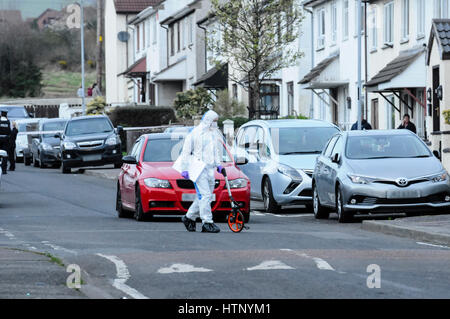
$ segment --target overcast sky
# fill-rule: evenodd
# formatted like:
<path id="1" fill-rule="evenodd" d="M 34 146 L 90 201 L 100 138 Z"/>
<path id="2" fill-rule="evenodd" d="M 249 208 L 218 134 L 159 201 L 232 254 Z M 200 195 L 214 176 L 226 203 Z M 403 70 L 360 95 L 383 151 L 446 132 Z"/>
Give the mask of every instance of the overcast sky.
<path id="1" fill-rule="evenodd" d="M 69 4 L 77 2 L 76 0 L 0 0 L 0 9 L 12 9 L 21 10 L 23 19 L 39 16 L 42 12 L 48 8 L 51 8 L 59 10 L 63 8 Z M 95 4 L 97 0 L 82 0 L 87 4 Z"/>

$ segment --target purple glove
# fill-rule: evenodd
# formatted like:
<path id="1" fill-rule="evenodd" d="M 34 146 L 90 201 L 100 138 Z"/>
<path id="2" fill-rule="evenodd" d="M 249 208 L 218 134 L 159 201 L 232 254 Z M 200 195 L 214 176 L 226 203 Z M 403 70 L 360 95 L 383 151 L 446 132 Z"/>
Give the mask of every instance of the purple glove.
<path id="1" fill-rule="evenodd" d="M 189 179 L 189 175 L 188 171 L 183 171 L 181 174 L 182 177 L 186 179 Z"/>
<path id="2" fill-rule="evenodd" d="M 217 167 L 217 171 L 222 174 L 223 167 L 224 166 L 220 165 Z"/>

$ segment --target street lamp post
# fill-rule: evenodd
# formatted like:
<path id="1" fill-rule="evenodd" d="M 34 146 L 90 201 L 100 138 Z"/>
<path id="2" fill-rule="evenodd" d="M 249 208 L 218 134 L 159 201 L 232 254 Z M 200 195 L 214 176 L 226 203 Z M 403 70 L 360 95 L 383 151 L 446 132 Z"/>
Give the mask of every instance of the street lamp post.
<path id="1" fill-rule="evenodd" d="M 84 44 L 84 15 L 83 0 L 80 0 L 80 14 L 81 44 L 81 73 L 82 99 L 82 109 L 83 115 L 86 115 L 85 91 L 85 58 L 84 51 L 85 51 Z"/>
<path id="2" fill-rule="evenodd" d="M 362 41 L 361 39 L 362 23 L 361 0 L 357 0 L 358 14 L 358 28 L 357 32 L 358 36 L 358 87 L 358 106 L 357 125 L 357 129 L 361 131 L 362 122 L 362 118 L 361 120 L 362 114 L 362 79 L 361 75 L 362 65 L 362 47 L 361 49 Z"/>

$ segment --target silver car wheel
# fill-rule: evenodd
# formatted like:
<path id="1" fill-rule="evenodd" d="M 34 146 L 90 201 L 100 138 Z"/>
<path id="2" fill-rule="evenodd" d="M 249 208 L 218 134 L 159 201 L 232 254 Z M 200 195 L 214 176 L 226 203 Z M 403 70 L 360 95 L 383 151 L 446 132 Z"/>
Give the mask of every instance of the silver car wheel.
<path id="1" fill-rule="evenodd" d="M 341 216 L 342 212 L 341 195 L 339 189 L 337 192 L 337 197 L 336 210 L 339 217 Z"/>
<path id="2" fill-rule="evenodd" d="M 268 184 L 269 183 L 265 182 L 264 187 L 264 193 L 263 191 L 264 199 L 263 197 L 264 206 L 265 210 L 267 210 L 269 206 L 269 195 Z"/>
<path id="3" fill-rule="evenodd" d="M 313 207 L 314 215 L 317 215 L 318 213 L 318 204 L 319 206 L 318 200 L 318 196 L 317 189 L 318 188 L 314 187 L 313 198 Z"/>

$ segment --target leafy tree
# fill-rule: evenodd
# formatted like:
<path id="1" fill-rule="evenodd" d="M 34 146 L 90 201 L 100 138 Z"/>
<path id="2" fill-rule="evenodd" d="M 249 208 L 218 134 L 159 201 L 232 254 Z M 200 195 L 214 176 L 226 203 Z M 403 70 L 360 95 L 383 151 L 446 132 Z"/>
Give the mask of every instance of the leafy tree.
<path id="1" fill-rule="evenodd" d="M 253 118 L 258 115 L 261 104 L 260 88 L 263 82 L 268 79 L 276 72 L 286 67 L 294 65 L 302 55 L 295 42 L 299 35 L 303 14 L 300 10 L 300 0 L 211 0 L 215 23 L 207 39 L 208 47 L 213 53 L 213 60 L 217 65 L 226 61 L 234 72 L 229 73 L 230 79 L 238 83 L 247 89 L 249 93 L 249 117 Z"/>
<path id="2" fill-rule="evenodd" d="M 30 29 L 26 24 L 21 25 L 15 25 L 14 29 L 6 24 L 0 33 L 0 96 L 20 97 L 37 96 L 41 95 L 41 85 L 42 73 L 36 62 L 40 49 L 39 42 L 35 32 Z"/>
<path id="3" fill-rule="evenodd" d="M 234 99 L 229 96 L 228 90 L 222 90 L 217 93 L 217 98 L 214 104 L 213 108 L 220 116 L 228 118 L 234 117 L 239 115 L 243 115 L 246 113 L 246 109 L 245 104 Z"/>
<path id="4" fill-rule="evenodd" d="M 177 112 L 177 116 L 184 119 L 190 119 L 197 115 L 201 115 L 211 108 L 213 104 L 213 100 L 209 92 L 205 88 L 199 87 L 198 88 L 189 90 L 182 92 L 177 93 L 177 96 L 174 102 L 174 107 Z"/>

